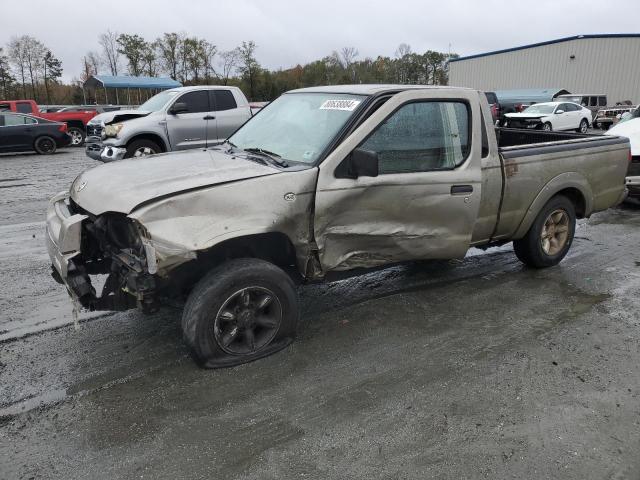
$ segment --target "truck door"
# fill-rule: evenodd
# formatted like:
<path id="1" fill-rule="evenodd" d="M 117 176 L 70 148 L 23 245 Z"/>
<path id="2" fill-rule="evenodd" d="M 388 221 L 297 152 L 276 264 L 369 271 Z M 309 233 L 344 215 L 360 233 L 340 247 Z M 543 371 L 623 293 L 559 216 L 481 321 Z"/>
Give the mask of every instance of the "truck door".
<path id="1" fill-rule="evenodd" d="M 35 120 L 31 118 L 20 115 L 8 113 L 0 113 L 0 147 L 9 151 L 14 150 L 12 149 L 29 147 L 33 142 Z"/>
<path id="2" fill-rule="evenodd" d="M 248 119 L 250 115 L 248 107 L 239 108 L 232 92 L 226 89 L 217 89 L 209 91 L 212 104 L 213 104 L 215 109 L 215 130 L 209 127 L 207 142 L 208 145 L 214 145 L 223 141 L 229 137 L 232 133 Z"/>
<path id="3" fill-rule="evenodd" d="M 482 183 L 479 99 L 477 92 L 454 89 L 408 90 L 395 95 L 360 125 L 358 129 L 333 151 L 320 166 L 315 205 L 314 232 L 323 271 L 366 267 L 413 259 L 462 258 L 468 249 L 479 210 Z M 350 156 L 356 148 L 377 154 L 379 163 L 379 175 L 349 178 L 343 174 Z"/>
<path id="4" fill-rule="evenodd" d="M 206 90 L 199 90 L 185 93 L 176 99 L 173 105 L 177 103 L 184 103 L 186 106 L 186 111 L 182 113 L 173 114 L 168 111 L 166 117 L 166 123 L 169 140 L 173 150 L 180 150 L 196 148 L 203 148 L 206 146 L 207 130 L 207 117 L 211 109 L 209 105 L 209 98 Z"/>

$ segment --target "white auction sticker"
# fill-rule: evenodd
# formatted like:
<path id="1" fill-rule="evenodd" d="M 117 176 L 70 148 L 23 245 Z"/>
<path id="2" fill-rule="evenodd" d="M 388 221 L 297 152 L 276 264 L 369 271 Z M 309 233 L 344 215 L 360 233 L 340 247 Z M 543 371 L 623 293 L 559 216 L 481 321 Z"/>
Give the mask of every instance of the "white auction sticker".
<path id="1" fill-rule="evenodd" d="M 326 100 L 320 107 L 321 110 L 333 110 L 352 111 L 362 102 L 358 100 L 350 100 L 336 99 L 334 100 Z"/>

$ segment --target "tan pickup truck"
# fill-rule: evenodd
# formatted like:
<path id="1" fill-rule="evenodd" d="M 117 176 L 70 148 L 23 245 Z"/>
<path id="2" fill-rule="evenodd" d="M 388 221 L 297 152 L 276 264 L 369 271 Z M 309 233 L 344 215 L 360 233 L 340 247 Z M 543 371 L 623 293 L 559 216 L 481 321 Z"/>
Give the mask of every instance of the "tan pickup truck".
<path id="1" fill-rule="evenodd" d="M 48 248 L 55 278 L 66 286 L 75 304 L 90 310 L 121 310 L 138 307 L 152 313 L 166 298 L 187 299 L 182 318 L 184 337 L 204 367 L 230 366 L 263 357 L 288 345 L 295 336 L 298 314 L 297 283 L 329 280 L 336 274 L 418 259 L 462 259 L 470 247 L 485 247 L 513 241 L 515 253 L 525 264 L 538 268 L 556 265 L 565 256 L 572 243 L 576 220 L 616 205 L 624 199 L 630 145 L 626 138 L 494 128 L 485 94 L 471 89 L 393 85 L 350 85 L 302 89 L 286 93 L 266 107 L 218 147 L 108 163 L 81 173 L 68 191 L 53 198 L 47 212 Z M 92 275 L 109 275 L 99 296 L 91 283 Z"/>

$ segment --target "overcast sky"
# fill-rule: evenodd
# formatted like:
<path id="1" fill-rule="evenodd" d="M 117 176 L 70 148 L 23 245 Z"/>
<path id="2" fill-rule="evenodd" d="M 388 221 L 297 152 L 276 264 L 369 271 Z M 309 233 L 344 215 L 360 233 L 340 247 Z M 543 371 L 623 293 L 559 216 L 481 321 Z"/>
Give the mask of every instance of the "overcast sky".
<path id="1" fill-rule="evenodd" d="M 360 58 L 381 54 L 392 56 L 400 43 L 408 43 L 416 53 L 432 49 L 466 55 L 579 34 L 608 33 L 631 33 L 640 31 L 640 0 L 439 0 L 397 0 L 393 1 L 331 0 L 310 1 L 298 0 L 243 0 L 221 1 L 191 0 L 110 0 L 78 3 L 37 0 L 18 1 L 0 0 L 0 46 L 5 46 L 12 36 L 26 34 L 34 36 L 46 44 L 63 63 L 65 80 L 80 75 L 80 58 L 89 50 L 98 50 L 97 35 L 108 29 L 123 33 L 137 33 L 151 41 L 164 32 L 183 32 L 208 39 L 221 50 L 231 49 L 244 40 L 254 40 L 258 47 L 256 56 L 262 65 L 271 69 L 286 68 L 320 58 L 344 46 L 357 47 Z"/>

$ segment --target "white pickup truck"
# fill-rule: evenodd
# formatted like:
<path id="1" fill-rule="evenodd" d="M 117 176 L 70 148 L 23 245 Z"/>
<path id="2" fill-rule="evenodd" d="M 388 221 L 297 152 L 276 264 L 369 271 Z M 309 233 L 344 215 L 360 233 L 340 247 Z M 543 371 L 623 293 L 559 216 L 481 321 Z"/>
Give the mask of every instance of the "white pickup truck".
<path id="1" fill-rule="evenodd" d="M 565 257 L 573 241 L 576 221 L 623 201 L 629 154 L 629 140 L 618 137 L 494 128 L 485 94 L 470 89 L 397 85 L 349 85 L 303 89 L 286 93 L 263 109 L 219 147 L 114 162 L 82 172 L 68 190 L 51 199 L 47 214 L 47 242 L 55 279 L 65 285 L 74 301 L 89 310 L 123 310 L 137 307 L 152 313 L 165 298 L 187 299 L 182 318 L 184 337 L 201 364 L 213 368 L 251 361 L 282 349 L 294 339 L 299 312 L 296 283 L 329 280 L 339 274 L 411 260 L 463 258 L 470 247 L 485 247 L 513 242 L 517 257 L 534 268 L 554 266 Z M 90 277 L 108 275 L 101 294 L 96 293 Z"/>

